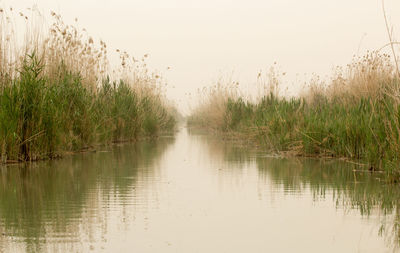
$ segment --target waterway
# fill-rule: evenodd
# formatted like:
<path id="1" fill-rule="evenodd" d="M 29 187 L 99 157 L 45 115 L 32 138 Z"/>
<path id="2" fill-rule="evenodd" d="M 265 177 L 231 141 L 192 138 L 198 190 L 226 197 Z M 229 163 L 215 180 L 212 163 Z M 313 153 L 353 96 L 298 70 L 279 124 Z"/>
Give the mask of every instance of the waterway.
<path id="1" fill-rule="evenodd" d="M 275 157 L 253 148 L 203 133 L 199 133 L 183 127 L 173 136 L 163 136 L 156 140 L 150 140 L 101 148 L 96 152 L 71 155 L 59 160 L 13 165 L 0 168 L 0 252 L 183 252 L 228 252 L 388 252 L 397 251 L 399 242 L 399 187 L 382 183 L 380 174 L 361 171 L 356 164 L 335 160 L 328 160 Z"/>

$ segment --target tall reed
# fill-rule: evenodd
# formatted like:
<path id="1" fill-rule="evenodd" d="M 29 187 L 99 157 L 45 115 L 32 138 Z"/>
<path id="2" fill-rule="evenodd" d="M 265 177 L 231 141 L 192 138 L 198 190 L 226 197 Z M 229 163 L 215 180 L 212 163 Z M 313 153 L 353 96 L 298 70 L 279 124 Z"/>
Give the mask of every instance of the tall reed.
<path id="1" fill-rule="evenodd" d="M 54 22 L 49 28 L 49 32 L 42 32 L 38 29 L 27 29 L 22 46 L 18 41 L 13 26 L 12 9 L 6 11 L 3 7 L 0 11 L 0 144 L 1 162 L 33 160 L 51 158 L 61 155 L 68 151 L 82 150 L 97 144 L 136 139 L 142 136 L 155 136 L 164 131 L 172 130 L 175 124 L 174 111 L 164 97 L 159 87 L 161 83 L 159 76 L 149 71 L 143 61 L 130 67 L 130 74 L 117 76 L 113 81 L 108 74 L 110 70 L 107 58 L 107 45 L 102 40 L 97 47 L 92 37 L 72 26 L 64 24 L 60 16 L 52 12 Z M 126 69 L 126 61 L 122 58 L 121 68 Z M 20 17 L 28 22 L 29 18 L 20 12 Z M 33 22 L 29 27 L 39 25 Z"/>
<path id="2" fill-rule="evenodd" d="M 364 57 L 356 58 L 344 68 L 337 68 L 330 81 L 326 83 L 311 82 L 310 87 L 299 96 L 290 98 L 283 97 L 276 94 L 276 79 L 271 83 L 275 86 L 269 88 L 267 93 L 262 95 L 258 102 L 250 102 L 241 97 L 223 96 L 219 101 L 223 109 L 217 122 L 207 113 L 200 113 L 214 107 L 211 103 L 205 104 L 192 114 L 189 120 L 189 124 L 196 125 L 200 122 L 209 122 L 206 126 L 223 132 L 239 134 L 246 139 L 253 141 L 273 152 L 282 152 L 305 156 L 328 156 L 355 159 L 365 162 L 371 170 L 383 169 L 396 180 L 400 175 L 400 103 L 399 82 L 395 70 L 388 55 L 371 52 Z M 266 86 L 272 86 L 267 81 Z"/>

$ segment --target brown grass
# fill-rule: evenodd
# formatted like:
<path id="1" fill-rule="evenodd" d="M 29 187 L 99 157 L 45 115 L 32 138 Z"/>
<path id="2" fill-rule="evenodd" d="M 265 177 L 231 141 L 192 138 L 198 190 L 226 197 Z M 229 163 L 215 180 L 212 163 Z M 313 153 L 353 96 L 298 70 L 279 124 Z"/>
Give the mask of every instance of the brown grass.
<path id="1" fill-rule="evenodd" d="M 239 97 L 238 83 L 228 80 L 228 81 L 221 78 L 215 85 L 209 88 L 204 88 L 198 91 L 198 96 L 200 99 L 198 106 L 194 110 L 190 121 L 197 125 L 204 126 L 217 129 L 221 127 L 225 120 L 225 112 L 227 103 L 229 98 L 235 99 Z"/>

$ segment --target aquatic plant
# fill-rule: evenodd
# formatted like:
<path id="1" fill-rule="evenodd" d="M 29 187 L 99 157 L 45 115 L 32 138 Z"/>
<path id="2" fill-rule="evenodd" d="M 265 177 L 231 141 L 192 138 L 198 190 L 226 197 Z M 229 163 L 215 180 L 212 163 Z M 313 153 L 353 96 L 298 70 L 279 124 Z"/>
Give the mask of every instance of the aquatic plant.
<path id="1" fill-rule="evenodd" d="M 253 102 L 241 97 L 229 96 L 230 92 L 212 91 L 208 97 L 213 98 L 213 93 L 221 94 L 217 102 L 211 99 L 207 103 L 202 105 L 193 113 L 188 122 L 192 125 L 204 126 L 231 134 L 239 135 L 243 138 L 263 146 L 272 152 L 283 152 L 295 155 L 310 156 L 328 156 L 360 160 L 366 164 L 370 170 L 385 170 L 395 181 L 400 175 L 400 167 L 397 163 L 400 159 L 400 94 L 399 83 L 395 69 L 388 55 L 377 52 L 370 52 L 366 56 L 354 58 L 352 63 L 343 68 L 337 68 L 331 79 L 328 83 L 312 80 L 309 84 L 309 88 L 297 97 L 285 97 L 277 94 L 276 85 L 279 80 L 274 76 L 265 82 L 267 92 L 260 95 L 260 100 Z M 208 115 L 219 102 L 220 106 L 218 121 Z M 227 85 L 226 90 L 232 89 Z"/>
<path id="2" fill-rule="evenodd" d="M 161 84 L 160 77 L 147 69 L 144 59 L 138 63 L 134 62 L 128 63 L 126 58 L 130 55 L 123 53 L 120 74 L 111 79 L 108 73 L 107 44 L 100 40 L 100 45 L 96 46 L 92 37 L 73 26 L 64 24 L 60 15 L 51 12 L 54 22 L 49 28 L 49 33 L 39 29 L 41 16 L 37 12 L 33 12 L 33 25 L 26 24 L 27 30 L 24 42 L 19 43 L 13 28 L 13 10 L 7 11 L 1 8 L 0 15 L 0 153 L 2 162 L 35 160 L 57 157 L 68 151 L 87 149 L 95 145 L 119 141 L 132 140 L 145 136 L 157 136 L 160 132 L 172 130 L 175 124 L 174 111 L 164 97 L 160 88 Z M 19 13 L 23 20 L 30 20 L 26 15 Z"/>

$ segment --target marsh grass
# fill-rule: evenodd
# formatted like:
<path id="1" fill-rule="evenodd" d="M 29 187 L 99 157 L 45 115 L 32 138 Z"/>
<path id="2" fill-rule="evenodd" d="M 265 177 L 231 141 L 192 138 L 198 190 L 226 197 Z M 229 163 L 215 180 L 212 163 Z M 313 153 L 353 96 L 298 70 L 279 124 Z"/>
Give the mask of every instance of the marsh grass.
<path id="1" fill-rule="evenodd" d="M 389 56 L 375 52 L 370 52 L 366 56 L 354 58 L 352 63 L 343 68 L 337 68 L 330 81 L 326 83 L 311 81 L 308 89 L 302 92 L 301 96 L 289 98 L 279 96 L 276 92 L 276 78 L 272 80 L 273 87 L 269 88 L 270 82 L 265 83 L 268 92 L 261 95 L 257 102 L 251 102 L 241 97 L 235 97 L 218 90 L 219 100 L 204 104 L 192 114 L 188 122 L 192 125 L 207 122 L 201 125 L 227 133 L 239 133 L 242 138 L 249 139 L 273 152 L 283 152 L 295 155 L 308 156 L 326 156 L 353 159 L 366 164 L 370 170 L 385 170 L 396 182 L 400 175 L 400 105 L 399 82 Z M 215 104 L 220 104 L 218 121 L 207 112 L 213 110 Z"/>
<path id="2" fill-rule="evenodd" d="M 59 15 L 52 13 L 54 22 L 49 28 L 49 33 L 29 28 L 35 24 L 29 25 L 22 45 L 18 43 L 13 26 L 12 11 L 0 10 L 0 144 L 1 162 L 38 160 L 57 157 L 68 151 L 76 151 L 89 148 L 94 145 L 135 139 L 145 136 L 156 136 L 161 132 L 173 129 L 175 122 L 172 108 L 165 99 L 159 86 L 161 85 L 159 76 L 149 71 L 144 61 L 131 63 L 129 75 L 120 75 L 112 80 L 108 74 L 107 44 L 100 40 L 100 46 L 96 46 L 93 39 L 86 32 L 69 25 L 65 25 Z M 124 57 L 121 64 L 121 69 L 129 68 Z M 19 17 L 28 22 L 29 18 L 21 13 Z"/>

